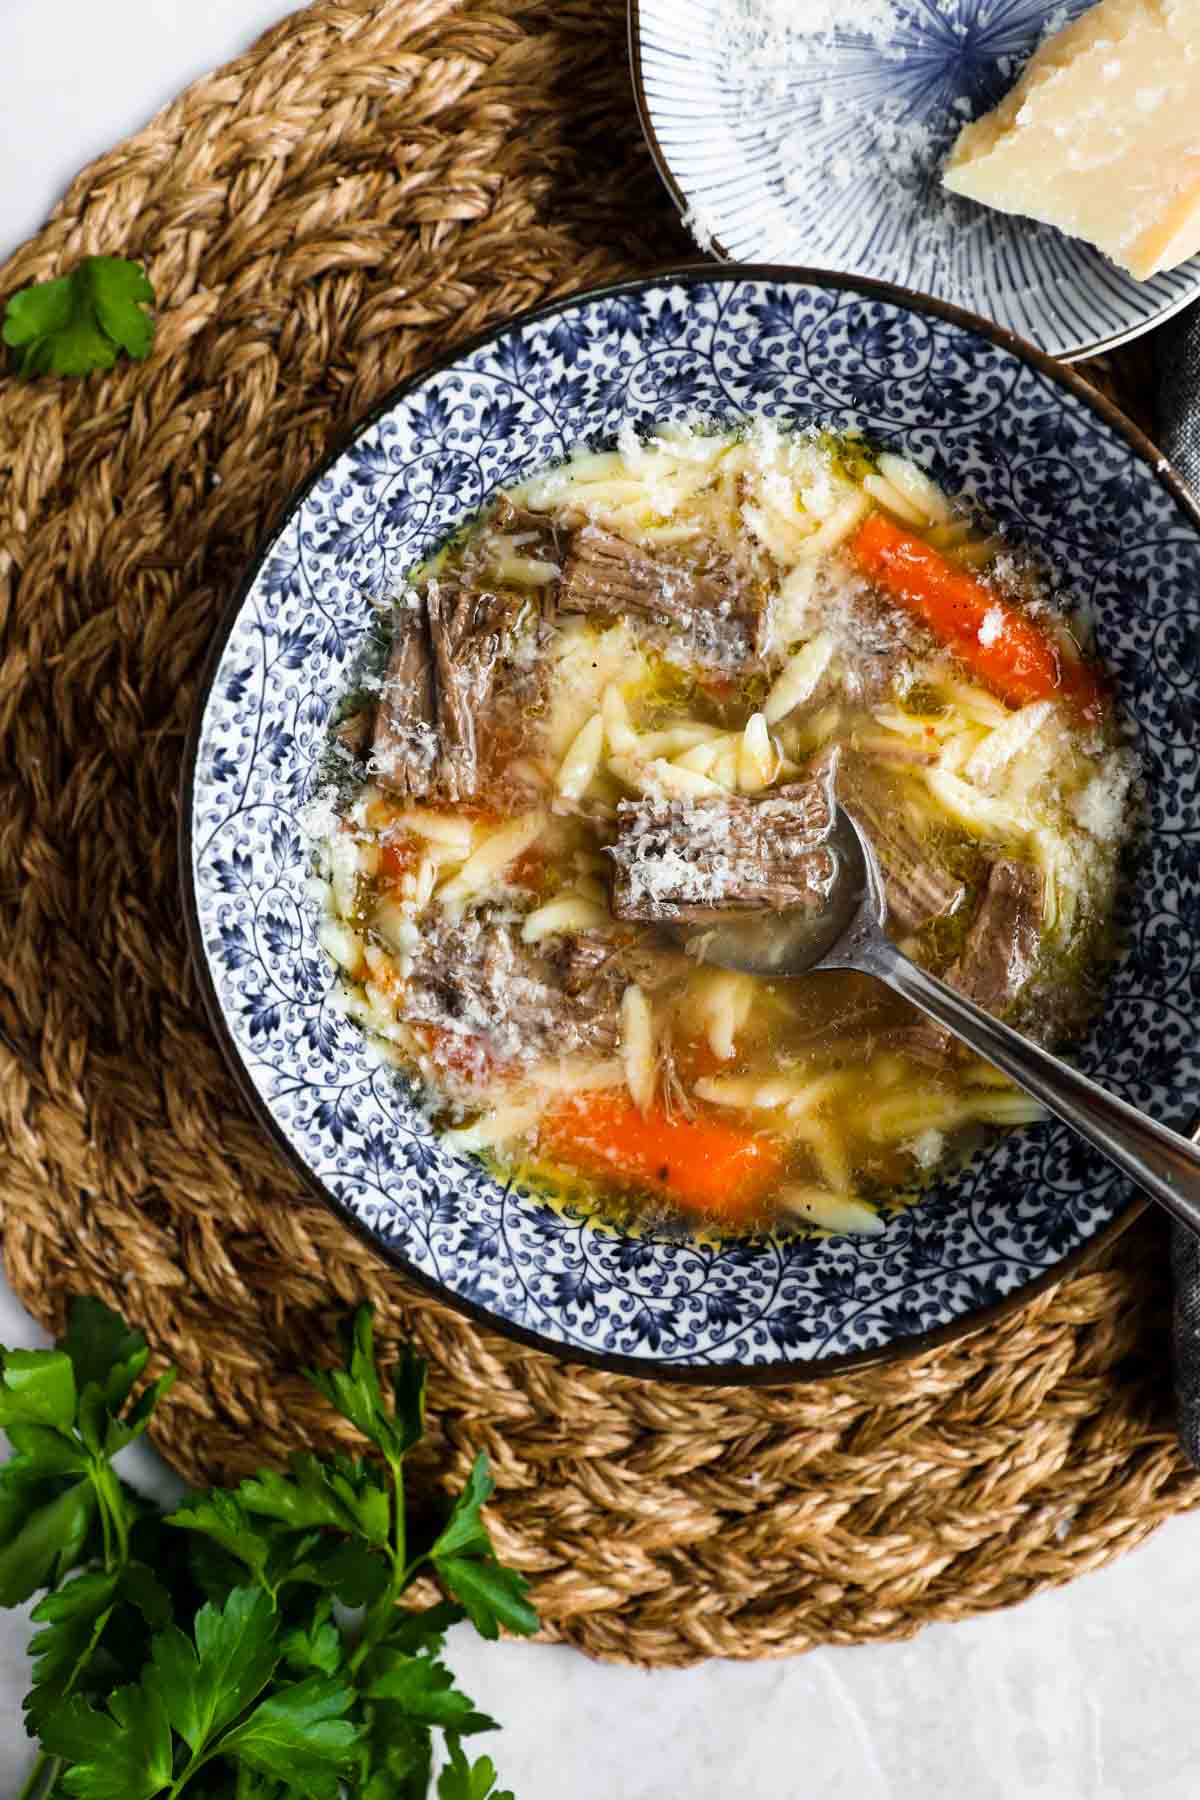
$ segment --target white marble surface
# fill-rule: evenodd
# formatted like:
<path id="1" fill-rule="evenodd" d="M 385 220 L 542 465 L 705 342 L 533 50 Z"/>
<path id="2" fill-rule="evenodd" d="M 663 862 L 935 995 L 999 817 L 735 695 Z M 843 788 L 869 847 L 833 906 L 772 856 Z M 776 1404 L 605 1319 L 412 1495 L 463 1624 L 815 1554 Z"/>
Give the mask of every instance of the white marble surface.
<path id="1" fill-rule="evenodd" d="M 686 1672 L 648 1672 L 598 1666 L 565 1649 L 485 1644 L 459 1627 L 451 1653 L 463 1684 L 506 1728 L 487 1745 L 520 1800 L 658 1800 L 681 1792 L 705 1800 L 1191 1800 L 1200 1790 L 1196 1749 L 1196 1623 L 1200 1615 L 1200 1520 L 1179 1518 L 1118 1564 L 1014 1611 L 952 1627 L 932 1627 L 910 1645 L 820 1652 L 782 1663 L 710 1664 Z M 78 166 L 139 125 L 186 82 L 237 52 L 287 8 L 283 0 L 5 0 L 0 8 L 0 254 L 32 232 Z M 0 1613 L 0 1795 L 15 1792 L 28 1756 L 18 1709 L 25 1682 L 26 1619 Z M 0 1342 L 38 1342 L 35 1328 L 0 1285 Z M 162 1479 L 147 1456 L 131 1478 Z"/>

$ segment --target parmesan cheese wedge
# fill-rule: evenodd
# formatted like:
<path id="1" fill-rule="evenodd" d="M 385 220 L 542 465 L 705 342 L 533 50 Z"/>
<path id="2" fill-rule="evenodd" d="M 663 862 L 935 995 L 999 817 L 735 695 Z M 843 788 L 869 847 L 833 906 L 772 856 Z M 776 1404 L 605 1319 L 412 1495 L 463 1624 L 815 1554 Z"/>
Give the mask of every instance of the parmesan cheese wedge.
<path id="1" fill-rule="evenodd" d="M 1091 242 L 1141 281 L 1169 269 L 1200 251 L 1200 0 L 1102 0 L 1039 47 L 1014 88 L 992 112 L 961 129 L 942 178 L 948 190 L 1006 212 L 1026 215 Z"/>

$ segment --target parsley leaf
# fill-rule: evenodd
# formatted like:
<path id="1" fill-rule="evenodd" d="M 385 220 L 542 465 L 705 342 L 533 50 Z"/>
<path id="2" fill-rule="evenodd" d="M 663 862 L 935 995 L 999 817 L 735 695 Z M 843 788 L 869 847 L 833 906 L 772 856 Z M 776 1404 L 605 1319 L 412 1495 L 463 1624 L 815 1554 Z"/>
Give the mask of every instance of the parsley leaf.
<path id="1" fill-rule="evenodd" d="M 0 1606 L 18 1605 L 51 1580 L 56 1581 L 80 1560 L 96 1510 L 96 1493 L 90 1483 L 81 1480 L 45 1503 L 31 1509 L 15 1533 L 0 1551 Z"/>
<path id="2" fill-rule="evenodd" d="M 0 1351 L 0 1426 L 31 1424 L 69 1432 L 75 1423 L 77 1398 L 74 1373 L 69 1357 L 60 1350 L 18 1350 Z"/>
<path id="3" fill-rule="evenodd" d="M 33 1661 L 33 1686 L 25 1701 L 27 1724 L 39 1727 L 78 1684 L 113 1610 L 119 1579 L 117 1573 L 87 1572 L 75 1577 L 61 1588 L 46 1595 L 32 1612 L 32 1620 L 43 1627 L 31 1640 L 28 1651 Z"/>
<path id="4" fill-rule="evenodd" d="M 381 1546 L 387 1543 L 391 1513 L 388 1495 L 378 1483 L 375 1470 L 341 1457 L 336 1463 L 324 1464 L 310 1454 L 300 1453 L 292 1457 L 290 1477 L 269 1470 L 240 1484 L 236 1497 L 247 1511 L 296 1527 L 331 1527 L 360 1534 L 371 1544 Z"/>
<path id="5" fill-rule="evenodd" d="M 344 1716 L 355 1699 L 355 1690 L 348 1683 L 314 1675 L 298 1683 L 277 1688 L 248 1718 L 220 1740 L 221 1755 L 235 1756 L 255 1771 L 287 1781 L 291 1789 L 314 1800 L 337 1800 L 340 1771 L 352 1759 L 360 1741 L 360 1729 Z"/>
<path id="6" fill-rule="evenodd" d="M 31 1514 L 62 1491 L 62 1482 L 56 1479 L 59 1472 L 57 1468 L 43 1470 L 34 1457 L 20 1454 L 0 1465 L 0 1546 L 6 1544 L 17 1534 Z"/>
<path id="7" fill-rule="evenodd" d="M 438 1778 L 438 1800 L 516 1800 L 510 1790 L 498 1791 L 495 1787 L 497 1776 L 495 1766 L 487 1755 L 470 1764 L 456 1738 L 448 1735 L 447 1742 L 449 1760 Z"/>
<path id="8" fill-rule="evenodd" d="M 361 1800 L 429 1800 L 432 1776 L 432 1743 L 429 1729 L 407 1720 L 401 1712 L 387 1703 L 374 1703 L 367 1752 L 367 1773 Z"/>
<path id="9" fill-rule="evenodd" d="M 174 1385 L 177 1372 L 171 1367 L 154 1382 L 148 1385 L 122 1420 L 110 1419 L 103 1448 L 105 1455 L 111 1457 L 127 1444 L 144 1432 L 158 1403 Z"/>
<path id="10" fill-rule="evenodd" d="M 294 1790 L 285 1789 L 273 1778 L 256 1774 L 243 1764 L 238 1776 L 238 1784 L 231 1797 L 229 1788 L 219 1791 L 213 1800 L 290 1800 Z"/>
<path id="11" fill-rule="evenodd" d="M 477 1711 L 468 1697 L 454 1687 L 452 1674 L 442 1663 L 429 1656 L 397 1656 L 384 1653 L 375 1659 L 372 1678 L 366 1694 L 369 1699 L 393 1701 L 409 1719 L 428 1725 L 449 1729 L 461 1735 L 498 1728 L 496 1721 Z"/>
<path id="12" fill-rule="evenodd" d="M 492 1549 L 490 1537 L 481 1516 L 481 1509 L 495 1492 L 495 1484 L 490 1474 L 486 1453 L 480 1453 L 475 1459 L 466 1485 L 454 1506 L 450 1518 L 432 1547 L 431 1554 L 435 1559 L 456 1555 L 490 1554 Z"/>
<path id="13" fill-rule="evenodd" d="M 172 1735 L 160 1697 L 144 1686 L 119 1688 L 108 1700 L 107 1710 L 99 1713 L 80 1699 L 71 1699 L 45 1722 L 41 1736 L 43 1749 L 72 1765 L 61 1778 L 61 1788 L 82 1800 L 147 1800 L 172 1781 Z"/>
<path id="14" fill-rule="evenodd" d="M 90 1597 L 86 1586 L 72 1596 L 70 1617 L 62 1617 L 53 1602 L 67 1597 L 75 1582 L 44 1597 L 33 1617 L 46 1622 L 46 1628 L 34 1641 L 30 1649 L 45 1647 L 53 1653 L 44 1667 L 39 1663 L 36 1682 L 26 1698 L 27 1726 L 33 1732 L 65 1698 L 71 1695 L 102 1698 L 119 1686 L 139 1682 L 148 1657 L 151 1637 L 169 1623 L 174 1609 L 171 1596 L 148 1567 L 135 1561 L 109 1573 L 93 1570 L 83 1579 L 113 1580 L 116 1587 L 108 1604 L 99 1592 Z M 87 1615 L 92 1603 L 98 1607 L 89 1633 Z M 74 1662 L 65 1666 L 73 1651 Z M 181 1603 L 191 1613 L 186 1598 Z"/>
<path id="15" fill-rule="evenodd" d="M 448 1522 L 428 1553 L 441 1580 L 452 1595 L 463 1605 L 477 1630 L 486 1638 L 495 1639 L 501 1626 L 522 1636 L 537 1631 L 538 1617 L 526 1598 L 528 1587 L 521 1574 L 497 1561 L 480 1511 L 495 1489 L 485 1453 L 477 1456 L 467 1484 Z"/>
<path id="16" fill-rule="evenodd" d="M 373 1346 L 373 1307 L 366 1305 L 359 1307 L 350 1323 L 339 1331 L 345 1367 L 308 1371 L 308 1377 L 320 1393 L 395 1465 L 399 1464 L 411 1440 L 411 1419 L 398 1432 L 384 1402 Z"/>
<path id="17" fill-rule="evenodd" d="M 410 1656 L 422 1650 L 433 1655 L 442 1650 L 447 1630 L 467 1617 L 462 1608 L 446 1601 L 440 1601 L 420 1611 L 397 1611 L 379 1648 Z"/>
<path id="18" fill-rule="evenodd" d="M 225 1555 L 206 1559 L 194 1554 L 192 1559 L 195 1576 L 212 1598 L 224 1599 L 229 1587 L 243 1585 L 242 1575 L 231 1570 L 230 1559 L 237 1559 L 263 1589 L 274 1596 L 286 1582 L 306 1581 L 319 1585 L 336 1585 L 323 1570 L 330 1559 L 321 1548 L 325 1540 L 320 1532 L 293 1532 L 269 1522 L 261 1524 L 251 1518 L 235 1494 L 215 1488 L 206 1495 L 185 1502 L 165 1522 L 209 1538 Z"/>
<path id="19" fill-rule="evenodd" d="M 173 1609 L 170 1595 L 151 1569 L 141 1562 L 135 1560 L 127 1563 L 121 1571 L 119 1579 L 119 1596 L 137 1608 L 151 1630 L 160 1630 L 170 1623 Z"/>
<path id="20" fill-rule="evenodd" d="M 207 1537 L 197 1534 L 189 1534 L 186 1552 L 186 1566 L 192 1581 L 200 1596 L 218 1605 L 223 1605 L 229 1594 L 235 1588 L 246 1584 L 246 1567 L 226 1550 Z"/>
<path id="21" fill-rule="evenodd" d="M 155 322 L 144 306 L 155 301 L 155 293 L 140 264 L 120 258 L 87 256 L 70 275 L 29 287 L 12 296 L 5 309 L 2 339 L 17 352 L 18 373 L 28 378 L 41 373 L 79 376 L 94 369 L 112 367 L 121 348 L 137 361 L 147 357 L 153 341 Z"/>
<path id="22" fill-rule="evenodd" d="M 322 1585 L 332 1590 L 344 1604 L 351 1607 L 368 1606 L 381 1598 L 389 1584 L 388 1566 L 361 1543 L 350 1540 L 342 1542 L 317 1565 L 316 1576 Z"/>
<path id="23" fill-rule="evenodd" d="M 193 1643 L 174 1625 L 154 1637 L 152 1663 L 143 1680 L 161 1699 L 167 1718 L 194 1752 L 200 1751 L 216 1733 L 233 1720 L 264 1689 L 280 1656 L 275 1639 L 277 1620 L 270 1599 L 260 1589 L 234 1588 L 222 1610 L 207 1602 L 196 1615 Z"/>
<path id="24" fill-rule="evenodd" d="M 398 1428 L 402 1449 L 406 1451 L 420 1441 L 425 1432 L 425 1407 L 427 1376 L 427 1363 L 406 1344 L 402 1348 L 392 1381 L 396 1424 Z"/>
<path id="25" fill-rule="evenodd" d="M 296 1625 L 281 1636 L 279 1646 L 283 1660 L 291 1670 L 304 1674 L 316 1672 L 332 1676 L 343 1661 L 343 1645 L 340 1631 L 331 1621 L 332 1597 L 324 1594 L 318 1597 L 312 1616 L 307 1622 Z"/>
<path id="26" fill-rule="evenodd" d="M 88 1385 L 99 1386 L 109 1411 L 116 1413 L 127 1399 L 148 1361 L 149 1347 L 143 1333 L 128 1327 L 118 1315 L 96 1298 L 80 1297 L 71 1304 L 67 1328 L 59 1346 L 72 1363 L 77 1389 L 81 1394 Z"/>
<path id="27" fill-rule="evenodd" d="M 217 1488 L 206 1495 L 187 1500 L 166 1518 L 168 1524 L 206 1536 L 239 1561 L 264 1585 L 274 1546 L 274 1534 L 267 1530 L 256 1529 L 234 1494 Z"/>
<path id="28" fill-rule="evenodd" d="M 42 1425 L 12 1423 L 8 1425 L 6 1433 L 14 1450 L 29 1469 L 36 1470 L 38 1476 L 49 1477 L 84 1473 L 88 1467 L 88 1459 L 74 1437 Z"/>
<path id="29" fill-rule="evenodd" d="M 531 1635 L 538 1630 L 538 1616 L 527 1600 L 528 1585 L 516 1570 L 501 1564 L 493 1557 L 472 1559 L 453 1557 L 434 1563 L 438 1573 L 448 1589 L 463 1606 L 481 1636 L 495 1640 L 501 1626 L 517 1635 Z"/>

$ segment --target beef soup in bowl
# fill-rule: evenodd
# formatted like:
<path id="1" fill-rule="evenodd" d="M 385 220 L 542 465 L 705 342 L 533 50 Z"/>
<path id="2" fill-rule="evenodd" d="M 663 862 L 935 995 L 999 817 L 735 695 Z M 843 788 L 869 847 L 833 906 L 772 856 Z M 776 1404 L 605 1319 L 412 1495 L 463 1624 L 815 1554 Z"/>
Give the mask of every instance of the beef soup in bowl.
<path id="1" fill-rule="evenodd" d="M 980 1147 L 981 1128 L 1031 1123 L 1039 1107 L 870 977 L 842 972 L 779 980 L 709 966 L 705 931 L 733 911 L 806 916 L 828 901 L 833 795 L 853 810 L 878 848 L 891 922 L 910 954 L 1044 1041 L 1076 1031 L 1094 1007 L 1113 953 L 1118 856 L 1131 835 L 1137 765 L 1108 694 L 1041 571 L 963 512 L 909 459 L 818 430 L 786 434 L 762 417 L 744 429 L 667 428 L 599 452 L 584 450 L 498 499 L 403 583 L 336 723 L 327 784 L 318 801 L 319 940 L 342 973 L 341 1004 L 413 1085 L 444 1145 L 479 1154 L 497 1175 L 622 1227 L 780 1233 L 797 1225 L 880 1234 L 887 1216 Z"/>
<path id="2" fill-rule="evenodd" d="M 196 726 L 187 865 L 199 951 L 222 1032 L 258 1109 L 315 1185 L 380 1249 L 468 1309 L 549 1348 L 672 1377 L 772 1380 L 917 1347 L 1033 1290 L 1116 1228 L 1131 1192 L 985 1064 L 957 1049 L 867 978 L 825 973 L 778 982 L 705 965 L 705 925 L 730 911 L 780 914 L 821 904 L 833 799 L 865 824 L 884 866 L 891 930 L 918 959 L 1043 1041 L 1081 1040 L 1080 1058 L 1138 1105 L 1185 1110 L 1190 1034 L 1179 995 L 1195 876 L 1180 839 L 1191 800 L 1191 711 L 1175 701 L 1200 564 L 1200 535 L 1178 485 L 1105 403 L 1022 348 L 964 316 L 867 284 L 752 270 L 687 272 L 576 300 L 516 322 L 392 397 L 296 501 L 233 611 Z"/>

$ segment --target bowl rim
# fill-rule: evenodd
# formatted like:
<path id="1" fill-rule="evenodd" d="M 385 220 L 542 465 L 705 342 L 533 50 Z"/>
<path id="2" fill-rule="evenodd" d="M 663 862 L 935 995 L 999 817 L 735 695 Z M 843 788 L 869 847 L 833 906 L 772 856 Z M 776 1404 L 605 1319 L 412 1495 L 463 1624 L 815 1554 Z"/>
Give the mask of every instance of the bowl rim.
<path id="1" fill-rule="evenodd" d="M 632 90 L 640 127 L 657 172 L 683 223 L 691 212 L 691 203 L 679 183 L 657 133 L 643 72 L 641 0 L 626 0 L 626 26 Z M 1197 299 L 1200 288 L 1193 288 L 1179 296 L 1152 316 L 1102 338 L 1072 348 L 1057 359 L 1063 363 L 1074 363 L 1108 353 L 1137 339 L 1173 318 Z M 739 265 L 718 236 L 712 235 L 711 243 L 722 259 L 735 266 L 756 266 L 745 264 Z M 871 277 L 845 276 L 849 279 L 875 280 Z"/>
<path id="2" fill-rule="evenodd" d="M 641 274 L 582 289 L 528 307 L 460 341 L 406 377 L 336 434 L 329 448 L 271 517 L 214 629 L 198 681 L 181 766 L 177 843 L 186 946 L 208 1019 L 241 1099 L 307 1193 L 322 1203 L 380 1260 L 432 1297 L 480 1327 L 566 1362 L 673 1385 L 704 1387 L 780 1386 L 819 1381 L 865 1368 L 906 1361 L 1004 1319 L 1103 1253 L 1150 1204 L 1136 1192 L 1100 1232 L 1029 1282 L 987 1306 L 929 1330 L 880 1347 L 843 1353 L 814 1362 L 711 1366 L 664 1362 L 566 1343 L 502 1317 L 477 1302 L 450 1291 L 380 1239 L 313 1172 L 289 1142 L 249 1077 L 226 1019 L 208 963 L 193 877 L 193 820 L 198 754 L 210 695 L 228 639 L 276 539 L 294 513 L 357 438 L 433 376 L 446 370 L 505 333 L 596 301 L 647 291 L 675 282 L 685 286 L 761 281 L 852 292 L 912 312 L 935 317 L 992 341 L 1080 400 L 1126 443 L 1151 472 L 1200 539 L 1200 507 L 1169 460 L 1117 406 L 1078 375 L 1011 331 L 954 305 L 897 285 L 835 271 L 776 264 L 693 261 L 661 265 Z"/>

